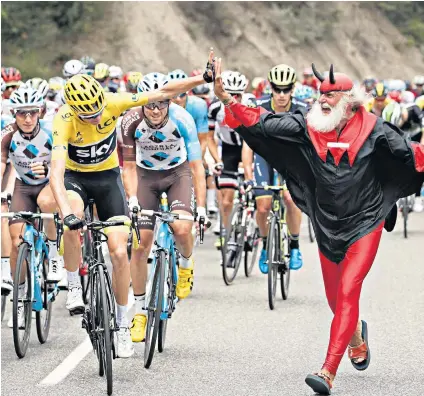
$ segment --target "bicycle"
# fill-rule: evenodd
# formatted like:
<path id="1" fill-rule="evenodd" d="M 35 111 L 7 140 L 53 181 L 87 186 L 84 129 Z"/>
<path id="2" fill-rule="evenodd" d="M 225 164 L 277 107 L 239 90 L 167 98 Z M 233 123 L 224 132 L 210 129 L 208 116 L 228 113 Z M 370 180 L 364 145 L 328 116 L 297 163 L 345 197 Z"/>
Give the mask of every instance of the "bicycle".
<path id="1" fill-rule="evenodd" d="M 404 231 L 403 229 L 404 238 L 408 238 L 408 234 L 407 225 L 408 221 L 409 213 L 413 211 L 413 207 L 415 199 L 415 195 L 411 195 L 407 197 L 400 198 L 398 202 L 399 210 L 402 212 Z"/>
<path id="2" fill-rule="evenodd" d="M 46 242 L 47 238 L 43 230 L 42 219 L 54 220 L 57 226 L 59 222 L 59 214 L 35 213 L 22 211 L 2 213 L 0 217 L 24 220 L 25 224 L 22 240 L 19 246 L 14 279 L 12 314 L 13 320 L 13 335 L 15 351 L 19 359 L 25 356 L 29 344 L 32 320 L 32 311 L 36 311 L 36 322 L 37 336 L 40 343 L 44 344 L 47 340 L 50 328 L 52 309 L 52 305 L 59 291 L 56 283 L 49 282 L 47 278 L 49 267 L 49 251 Z M 23 327 L 18 327 L 18 308 L 23 306 L 24 323 Z M 37 228 L 31 221 L 39 219 Z M 24 296 L 20 295 L 19 288 L 24 289 Z"/>
<path id="3" fill-rule="evenodd" d="M 290 279 L 290 269 L 289 265 L 290 257 L 290 251 L 288 234 L 288 230 L 285 218 L 285 209 L 281 193 L 286 188 L 282 186 L 254 186 L 253 189 L 272 191 L 272 202 L 268 232 L 267 246 L 266 247 L 267 252 L 268 274 L 268 300 L 270 309 L 273 310 L 275 306 L 275 300 L 278 276 L 280 273 L 280 285 L 283 300 L 287 300 L 288 296 Z"/>
<path id="4" fill-rule="evenodd" d="M 222 256 L 222 272 L 224 281 L 228 286 L 233 282 L 238 272 L 241 263 L 241 259 L 244 251 L 244 268 L 246 277 L 250 276 L 256 261 L 259 245 L 259 230 L 255 218 L 255 202 L 251 192 L 246 192 L 243 186 L 243 175 L 239 172 L 231 172 L 223 170 L 220 175 L 236 176 L 238 180 L 238 187 L 234 203 L 233 209 L 230 216 L 228 229 L 223 237 L 223 232 L 224 226 L 221 219 L 221 237 L 224 238 L 224 246 L 221 250 Z M 253 254 L 249 260 L 249 252 Z"/>
<path id="5" fill-rule="evenodd" d="M 9 290 L 3 290 L 2 288 L 1 295 L 1 321 L 3 321 L 5 313 L 7 300 L 7 296 L 11 293 L 10 292 Z M 7 203 L 8 207 L 9 208 L 10 208 L 11 202 L 11 194 L 7 194 L 7 197 L 5 198 L 2 197 L 1 199 L 1 203 Z"/>
<path id="6" fill-rule="evenodd" d="M 90 236 L 89 241 L 89 256 L 87 257 L 88 271 L 88 277 L 87 288 L 89 288 L 88 306 L 83 314 L 82 322 L 82 326 L 87 332 L 99 362 L 99 376 L 103 377 L 106 372 L 107 390 L 108 395 L 111 395 L 113 390 L 112 359 L 116 358 L 114 339 L 114 332 L 119 330 L 116 323 L 115 302 L 115 297 L 113 292 L 111 279 L 102 252 L 102 242 L 107 242 L 108 238 L 106 234 L 102 232 L 103 228 L 118 226 L 126 226 L 136 230 L 137 236 L 136 241 L 139 242 L 139 239 L 136 215 L 130 220 L 96 221 L 87 222 L 85 227 Z M 64 231 L 69 229 L 60 222 L 59 231 L 60 238 Z M 89 213 L 92 214 L 94 200 L 89 200 Z M 63 254 L 63 242 L 60 246 L 60 254 Z"/>
<path id="7" fill-rule="evenodd" d="M 144 367 L 149 368 L 152 362 L 156 345 L 158 343 L 158 350 L 161 354 L 164 349 L 168 322 L 176 308 L 176 304 L 178 300 L 176 293 L 176 287 L 178 280 L 178 275 L 177 266 L 179 254 L 176 248 L 170 224 L 177 220 L 181 220 L 194 221 L 194 216 L 174 213 L 169 212 L 168 200 L 166 193 L 162 193 L 161 197 L 160 206 L 161 211 L 147 210 L 140 210 L 138 214 L 146 216 L 156 216 L 159 223 L 158 226 L 157 238 L 154 242 L 155 246 L 154 258 L 146 290 L 147 312 L 148 316 L 147 320 L 145 341 L 144 358 Z M 200 243 L 203 244 L 204 228 L 211 224 L 205 225 L 205 220 L 202 216 L 199 221 Z"/>

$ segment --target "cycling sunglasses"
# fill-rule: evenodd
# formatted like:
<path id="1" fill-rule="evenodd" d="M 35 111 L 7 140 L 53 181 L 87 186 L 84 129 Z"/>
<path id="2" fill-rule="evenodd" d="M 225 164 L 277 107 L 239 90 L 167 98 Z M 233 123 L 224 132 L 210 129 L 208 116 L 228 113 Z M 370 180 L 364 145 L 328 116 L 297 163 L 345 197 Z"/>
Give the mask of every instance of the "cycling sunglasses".
<path id="1" fill-rule="evenodd" d="M 187 93 L 184 93 L 180 94 L 176 97 L 181 98 L 185 98 L 183 97 L 187 96 Z"/>
<path id="2" fill-rule="evenodd" d="M 168 101 L 170 100 L 167 100 L 163 101 L 153 102 L 145 105 L 144 107 L 145 107 L 150 110 L 155 110 L 153 109 L 158 108 L 158 110 L 162 110 L 168 107 L 170 102 Z"/>
<path id="3" fill-rule="evenodd" d="M 40 114 L 40 109 L 22 109 L 18 110 L 15 110 L 15 116 L 22 118 L 26 118 L 29 115 L 31 118 L 35 116 Z"/>
<path id="4" fill-rule="evenodd" d="M 275 93 L 280 94 L 280 93 L 287 94 L 292 90 L 292 86 L 284 87 L 277 87 L 279 86 L 272 85 L 272 88 Z"/>
<path id="5" fill-rule="evenodd" d="M 103 113 L 104 109 L 102 109 L 96 113 L 88 115 L 80 114 L 79 113 L 78 117 L 83 120 L 88 120 L 96 118 Z"/>

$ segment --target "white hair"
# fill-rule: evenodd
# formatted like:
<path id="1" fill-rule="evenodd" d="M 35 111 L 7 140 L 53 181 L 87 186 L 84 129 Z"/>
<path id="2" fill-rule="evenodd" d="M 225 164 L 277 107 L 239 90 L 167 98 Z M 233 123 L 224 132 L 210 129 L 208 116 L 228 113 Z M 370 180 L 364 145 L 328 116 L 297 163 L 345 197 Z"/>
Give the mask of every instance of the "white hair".
<path id="1" fill-rule="evenodd" d="M 342 121 L 346 120 L 346 112 L 349 106 L 355 111 L 369 100 L 369 96 L 366 92 L 364 88 L 355 85 L 350 91 L 344 92 L 339 102 L 333 107 L 331 107 L 331 113 L 326 115 L 322 113 L 322 106 L 317 100 L 310 110 L 307 116 L 308 124 L 318 131 L 324 133 L 333 131 Z"/>

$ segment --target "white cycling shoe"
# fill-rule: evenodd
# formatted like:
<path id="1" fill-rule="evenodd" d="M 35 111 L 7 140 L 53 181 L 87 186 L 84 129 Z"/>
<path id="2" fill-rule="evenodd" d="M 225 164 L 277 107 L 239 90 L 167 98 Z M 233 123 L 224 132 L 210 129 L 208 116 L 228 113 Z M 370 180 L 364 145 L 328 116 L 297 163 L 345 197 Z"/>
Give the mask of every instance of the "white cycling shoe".
<path id="1" fill-rule="evenodd" d="M 413 206 L 413 212 L 419 213 L 423 211 L 424 209 L 423 203 L 423 199 L 420 197 L 416 197 Z"/>
<path id="2" fill-rule="evenodd" d="M 85 310 L 85 305 L 83 301 L 82 294 L 82 287 L 80 286 L 78 287 L 73 287 L 69 289 L 67 296 L 66 307 L 69 311 L 71 316 L 78 314 L 83 314 Z"/>
<path id="3" fill-rule="evenodd" d="M 131 357 L 134 353 L 134 349 L 133 344 L 131 338 L 130 330 L 128 328 L 124 327 L 120 327 L 118 331 L 116 333 L 116 353 L 119 358 L 127 358 Z"/>
<path id="4" fill-rule="evenodd" d="M 20 329 L 23 329 L 25 326 L 24 307 L 23 304 L 19 304 L 18 307 L 18 325 Z M 13 314 L 12 314 L 7 324 L 7 325 L 9 328 L 13 328 Z"/>
<path id="5" fill-rule="evenodd" d="M 50 259 L 49 260 L 49 271 L 47 276 L 47 280 L 51 282 L 58 282 L 62 280 L 64 271 L 63 272 L 64 267 L 64 264 L 63 257 L 59 256 L 57 256 Z"/>

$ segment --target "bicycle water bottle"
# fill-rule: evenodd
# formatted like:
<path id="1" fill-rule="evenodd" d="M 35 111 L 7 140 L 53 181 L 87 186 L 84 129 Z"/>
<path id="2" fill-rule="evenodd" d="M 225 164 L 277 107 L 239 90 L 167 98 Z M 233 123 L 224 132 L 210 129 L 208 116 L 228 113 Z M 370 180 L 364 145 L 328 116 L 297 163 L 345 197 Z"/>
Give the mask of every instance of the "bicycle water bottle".
<path id="1" fill-rule="evenodd" d="M 161 196 L 161 210 L 166 212 L 167 211 L 169 210 L 168 206 L 168 202 L 167 195 L 164 191 Z"/>

